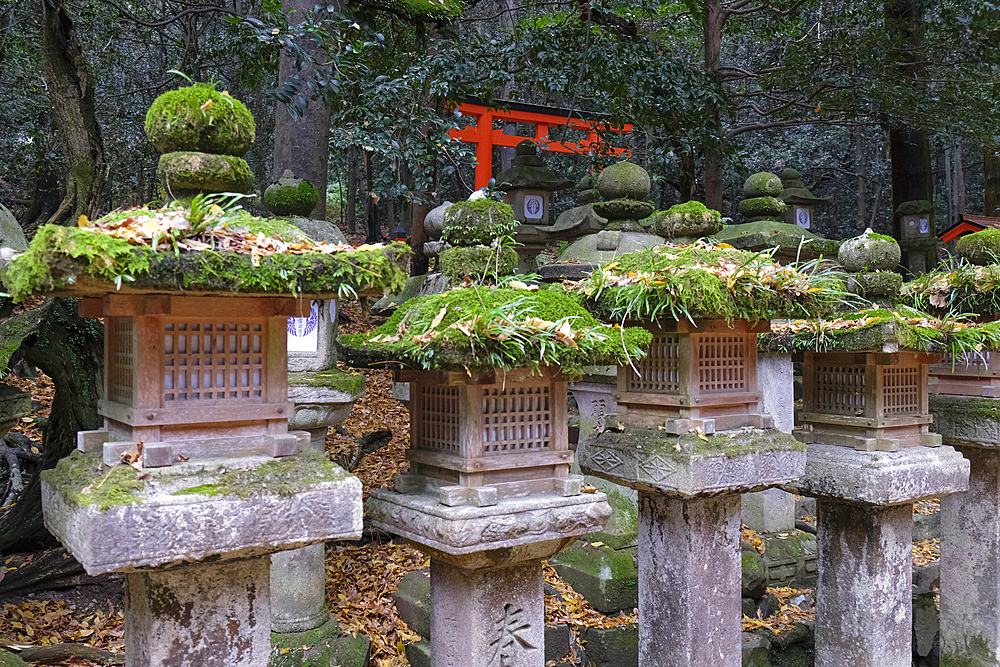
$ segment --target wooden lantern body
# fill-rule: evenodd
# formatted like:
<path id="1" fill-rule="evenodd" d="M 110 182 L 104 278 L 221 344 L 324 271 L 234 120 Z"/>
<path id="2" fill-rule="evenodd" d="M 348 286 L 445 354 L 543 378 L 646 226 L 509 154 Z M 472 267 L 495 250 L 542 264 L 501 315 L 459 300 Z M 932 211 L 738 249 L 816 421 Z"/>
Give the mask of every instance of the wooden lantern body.
<path id="1" fill-rule="evenodd" d="M 952 394 L 995 398 L 1000 396 L 1000 353 L 983 352 L 958 355 L 944 354 L 941 362 L 929 365 L 929 392 L 939 394 Z"/>
<path id="2" fill-rule="evenodd" d="M 284 298 L 222 297 L 184 297 L 153 295 L 112 295 L 80 301 L 82 315 L 105 318 L 105 395 L 98 408 L 105 421 L 104 430 L 82 433 L 79 446 L 87 451 L 102 446 L 105 460 L 113 463 L 121 453 L 143 442 L 144 466 L 155 467 L 182 461 L 265 454 L 277 457 L 297 452 L 298 435 L 288 433 L 287 422 L 293 407 L 287 400 L 287 318 L 308 310 L 310 301 Z"/>
<path id="3" fill-rule="evenodd" d="M 437 492 L 438 501 L 446 505 L 493 505 L 500 499 L 547 492 L 574 495 L 580 492 L 579 477 L 568 475 L 574 454 L 568 449 L 567 382 L 554 369 L 543 369 L 540 374 L 519 370 L 472 376 L 463 372 L 433 372 L 399 371 L 396 379 L 410 383 L 410 445 L 406 454 L 410 464 L 409 474 L 396 476 L 396 490 L 403 493 Z"/>
<path id="4" fill-rule="evenodd" d="M 619 416 L 630 426 L 651 428 L 662 427 L 667 433 L 677 435 L 699 428 L 704 433 L 748 427 L 763 428 L 773 426 L 773 418 L 760 414 L 757 375 L 757 334 L 767 330 L 767 322 L 757 326 L 745 321 L 702 320 L 695 323 L 681 321 L 664 326 L 644 325 L 654 335 L 645 358 L 635 360 L 632 365 L 619 366 L 616 399 Z"/>
<path id="5" fill-rule="evenodd" d="M 904 352 L 890 353 L 861 351 L 840 353 L 805 353 L 803 372 L 804 381 L 803 410 L 800 416 L 805 428 L 794 433 L 803 442 L 845 446 L 864 451 L 897 451 L 902 448 L 916 446 L 935 446 L 941 443 L 940 435 L 929 433 L 929 426 L 933 420 L 928 407 L 928 364 L 937 359 L 937 355 Z"/>

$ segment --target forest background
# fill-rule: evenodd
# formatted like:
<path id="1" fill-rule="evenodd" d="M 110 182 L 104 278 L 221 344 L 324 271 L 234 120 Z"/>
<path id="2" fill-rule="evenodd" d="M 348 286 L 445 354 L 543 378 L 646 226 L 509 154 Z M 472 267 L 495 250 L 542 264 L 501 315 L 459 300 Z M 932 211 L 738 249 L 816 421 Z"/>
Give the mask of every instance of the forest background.
<path id="1" fill-rule="evenodd" d="M 315 212 L 350 227 L 408 229 L 414 210 L 468 196 L 474 178 L 474 146 L 448 140 L 447 131 L 471 122 L 453 110 L 466 96 L 553 106 L 634 125 L 634 132 L 612 139 L 654 176 L 653 201 L 659 208 L 696 198 L 737 221 L 743 181 L 752 172 L 797 168 L 814 195 L 833 198 L 817 215 L 813 230 L 832 238 L 848 237 L 869 226 L 891 234 L 894 205 L 911 199 L 933 199 L 940 232 L 964 212 L 998 215 L 1000 131 L 1000 5 L 976 0 L 895 0 L 859 3 L 824 0 L 625 0 L 476 0 L 339 0 L 328 5 L 299 0 L 283 5 L 275 0 L 30 0 L 0 2 L 0 200 L 29 232 L 48 221 L 74 224 L 77 217 L 157 200 L 156 151 L 144 138 L 144 115 L 156 95 L 187 83 L 172 69 L 196 81 L 212 82 L 247 104 L 257 120 L 257 142 L 247 156 L 261 191 L 287 166 L 325 184 L 326 199 Z M 556 172 L 576 180 L 609 160 L 606 155 L 545 155 Z M 306 133 L 314 156 L 281 154 L 287 132 Z M 495 148 L 497 169 L 509 165 L 512 149 Z M 578 132 L 555 127 L 553 138 L 578 139 Z M 571 206 L 572 193 L 560 194 L 556 209 Z M 505 132 L 524 133 L 510 123 Z"/>

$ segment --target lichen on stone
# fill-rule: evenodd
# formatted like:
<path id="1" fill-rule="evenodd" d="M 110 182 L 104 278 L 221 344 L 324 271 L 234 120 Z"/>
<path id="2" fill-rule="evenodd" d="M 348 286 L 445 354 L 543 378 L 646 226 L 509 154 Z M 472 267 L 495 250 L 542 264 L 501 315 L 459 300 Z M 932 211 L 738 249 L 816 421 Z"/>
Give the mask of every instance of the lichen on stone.
<path id="1" fill-rule="evenodd" d="M 274 495 L 290 497 L 314 485 L 325 482 L 341 482 L 349 476 L 344 470 L 327 460 L 323 452 L 306 451 L 296 455 L 270 460 L 254 468 L 229 470 L 220 474 L 210 474 L 212 481 L 176 491 L 172 495 L 196 495 L 213 496 L 228 495 L 243 498 L 261 495 Z"/>
<path id="2" fill-rule="evenodd" d="M 350 395 L 361 395 L 365 389 L 365 379 L 362 374 L 348 373 L 333 368 L 315 372 L 288 372 L 288 386 L 295 386 L 332 389 Z"/>
<path id="3" fill-rule="evenodd" d="M 140 478 L 142 473 L 127 465 L 105 466 L 100 457 L 93 454 L 86 454 L 78 450 L 73 450 L 70 454 L 59 461 L 55 468 L 43 471 L 40 476 L 48 484 L 59 491 L 66 503 L 72 506 L 84 507 L 94 505 L 103 511 L 115 506 L 126 505 L 142 501 L 139 492 L 146 484 Z"/>

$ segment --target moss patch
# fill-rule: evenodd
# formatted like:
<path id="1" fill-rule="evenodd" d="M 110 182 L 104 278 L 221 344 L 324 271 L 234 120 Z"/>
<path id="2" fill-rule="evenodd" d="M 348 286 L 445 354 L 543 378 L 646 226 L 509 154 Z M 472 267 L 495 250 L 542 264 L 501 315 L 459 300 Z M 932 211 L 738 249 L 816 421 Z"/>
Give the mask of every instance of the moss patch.
<path id="1" fill-rule="evenodd" d="M 744 184 L 744 195 L 749 198 L 766 197 L 776 197 L 780 196 L 783 190 L 783 185 L 780 177 L 772 173 L 766 172 L 759 172 L 748 177 Z"/>
<path id="2" fill-rule="evenodd" d="M 804 451 L 806 446 L 792 437 L 774 429 L 756 429 L 725 434 L 715 434 L 702 437 L 695 434 L 685 434 L 678 436 L 665 435 L 661 430 L 641 428 L 626 428 L 625 432 L 605 431 L 600 437 L 600 443 L 623 449 L 639 449 L 647 455 L 658 454 L 682 463 L 699 458 L 722 456 L 729 458 L 767 451 Z"/>
<path id="3" fill-rule="evenodd" d="M 196 152 L 172 152 L 161 156 L 158 165 L 157 174 L 161 184 L 168 194 L 175 191 L 233 192 L 244 193 L 249 192 L 253 187 L 255 177 L 244 159 L 230 155 L 218 155 Z"/>
<path id="4" fill-rule="evenodd" d="M 467 369 L 481 371 L 497 369 L 536 368 L 543 365 L 558 366 L 568 375 L 580 375 L 584 366 L 606 363 L 626 363 L 629 356 L 639 356 L 651 339 L 649 332 L 640 328 L 620 329 L 602 325 L 573 297 L 553 290 L 486 289 L 475 286 L 412 299 L 400 306 L 389 320 L 372 334 L 342 336 L 348 362 L 362 367 L 379 362 L 406 363 L 428 370 L 446 370 Z"/>
<path id="5" fill-rule="evenodd" d="M 288 372 L 288 386 L 325 388 L 351 395 L 361 395 L 365 390 L 365 379 L 363 375 L 348 373 L 335 369 L 329 369 L 317 372 Z"/>
<path id="6" fill-rule="evenodd" d="M 866 233 L 854 238 L 846 240 L 841 244 L 838 254 L 838 260 L 847 271 L 858 272 L 888 271 L 895 268 L 899 263 L 901 256 L 901 251 L 898 243 L 890 237 Z"/>
<path id="7" fill-rule="evenodd" d="M 315 186 L 307 180 L 284 177 L 265 190 L 263 197 L 265 204 L 271 212 L 278 216 L 308 216 L 315 207 L 319 200 L 319 195 Z"/>
<path id="8" fill-rule="evenodd" d="M 460 282 L 467 276 L 480 280 L 500 277 L 513 274 L 517 268 L 518 258 L 516 252 L 508 246 L 501 246 L 497 248 L 482 246 L 456 247 L 442 251 L 439 257 L 442 273 L 456 282 Z"/>
<path id="9" fill-rule="evenodd" d="M 192 151 L 239 156 L 244 155 L 254 142 L 256 129 L 253 117 L 244 104 L 216 90 L 214 85 L 199 83 L 162 94 L 153 103 L 147 113 L 145 123 L 145 132 L 151 143 L 163 154 L 178 151 Z"/>
<path id="10" fill-rule="evenodd" d="M 214 481 L 177 491 L 172 495 L 198 495 L 213 496 L 228 495 L 246 498 L 257 495 L 274 495 L 288 497 L 300 492 L 309 486 L 325 482 L 338 482 L 350 477 L 344 470 L 327 460 L 324 453 L 308 451 L 296 455 L 272 460 L 250 470 L 232 470 L 219 475 L 214 475 Z"/>
<path id="11" fill-rule="evenodd" d="M 259 266 L 254 266 L 250 255 L 208 251 L 175 253 L 167 251 L 156 252 L 149 246 L 132 245 L 122 239 L 81 229 L 47 225 L 39 229 L 25 253 L 12 262 L 7 275 L 9 291 L 17 302 L 31 294 L 71 289 L 82 275 L 109 282 L 105 291 L 115 291 L 114 281 L 121 275 L 132 279 L 124 283 L 131 288 L 153 291 L 192 291 L 229 293 L 334 295 L 349 299 L 358 292 L 392 291 L 402 287 L 406 277 L 393 258 L 409 251 L 405 244 L 395 243 L 384 248 L 331 254 L 277 254 L 260 257 Z M 295 229 L 285 222 L 252 219 L 248 216 L 232 223 L 256 228 Z"/>
<path id="12" fill-rule="evenodd" d="M 988 228 L 977 232 L 963 236 L 956 241 L 956 253 L 961 257 L 976 265 L 996 264 L 1000 259 L 1000 229 Z"/>
<path id="13" fill-rule="evenodd" d="M 103 511 L 115 506 L 124 505 L 140 502 L 139 492 L 146 484 L 138 478 L 143 474 L 129 466 L 122 465 L 110 467 L 104 465 L 99 456 L 75 450 L 60 460 L 55 468 L 42 471 L 41 476 L 44 481 L 58 490 L 67 504 L 82 507 L 95 505 Z M 90 493 L 83 493 L 84 488 L 91 488 Z"/>

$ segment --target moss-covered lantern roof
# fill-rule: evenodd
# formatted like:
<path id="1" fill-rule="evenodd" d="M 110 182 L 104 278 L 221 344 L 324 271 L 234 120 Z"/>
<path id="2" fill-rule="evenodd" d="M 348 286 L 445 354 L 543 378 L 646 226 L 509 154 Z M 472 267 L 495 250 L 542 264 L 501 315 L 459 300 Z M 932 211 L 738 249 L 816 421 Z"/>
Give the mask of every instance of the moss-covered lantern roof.
<path id="1" fill-rule="evenodd" d="M 351 246 L 315 242 L 284 221 L 254 217 L 241 210 L 225 210 L 202 199 L 185 208 L 180 206 L 164 209 L 136 208 L 112 213 L 92 223 L 81 217 L 79 228 L 43 225 L 33 238 L 27 251 L 13 260 L 5 277 L 6 287 L 16 302 L 40 292 L 76 296 L 112 293 L 154 293 L 180 295 L 298 296 L 324 298 L 349 298 L 399 290 L 406 276 L 395 260 L 407 251 L 405 244 Z"/>
<path id="2" fill-rule="evenodd" d="M 770 255 L 735 249 L 727 245 L 715 245 L 699 242 L 691 245 L 663 245 L 622 256 L 578 283 L 564 283 L 563 287 L 582 296 L 587 306 L 600 316 L 614 320 L 648 321 L 655 320 L 712 319 L 757 321 L 783 317 L 813 317 L 830 311 L 845 296 L 841 274 L 818 271 L 816 262 L 800 265 L 780 265 Z"/>
<path id="3" fill-rule="evenodd" d="M 980 319 L 994 319 L 1000 316 L 1000 265 L 994 256 L 991 264 L 979 265 L 956 261 L 943 265 L 904 284 L 901 289 L 901 300 L 940 316 L 974 316 Z M 984 230 L 999 232 L 992 240 L 989 235 L 981 238 L 985 242 L 996 240 L 1000 249 L 1000 230 Z M 993 252 L 988 246 L 981 243 L 978 247 L 983 254 Z M 962 240 L 981 234 L 981 232 L 963 238 Z M 970 248 L 965 248 L 968 254 L 975 252 Z"/>
<path id="4" fill-rule="evenodd" d="M 894 309 L 865 310 L 828 320 L 793 320 L 771 323 L 771 333 L 758 336 L 758 349 L 779 352 L 893 352 L 944 353 L 965 354 L 997 349 L 1000 344 L 1000 322 L 979 323 L 953 318 L 940 319 L 919 310 L 902 306 Z"/>
<path id="5" fill-rule="evenodd" d="M 641 356 L 651 337 L 644 329 L 603 325 L 584 309 L 574 296 L 551 289 L 538 289 L 513 281 L 498 290 L 473 285 L 409 300 L 384 324 L 372 333 L 341 336 L 345 361 L 355 366 L 410 367 L 426 370 L 463 370 L 474 372 L 555 366 L 568 376 L 579 375 L 587 365 L 628 363 L 628 359 Z"/>

